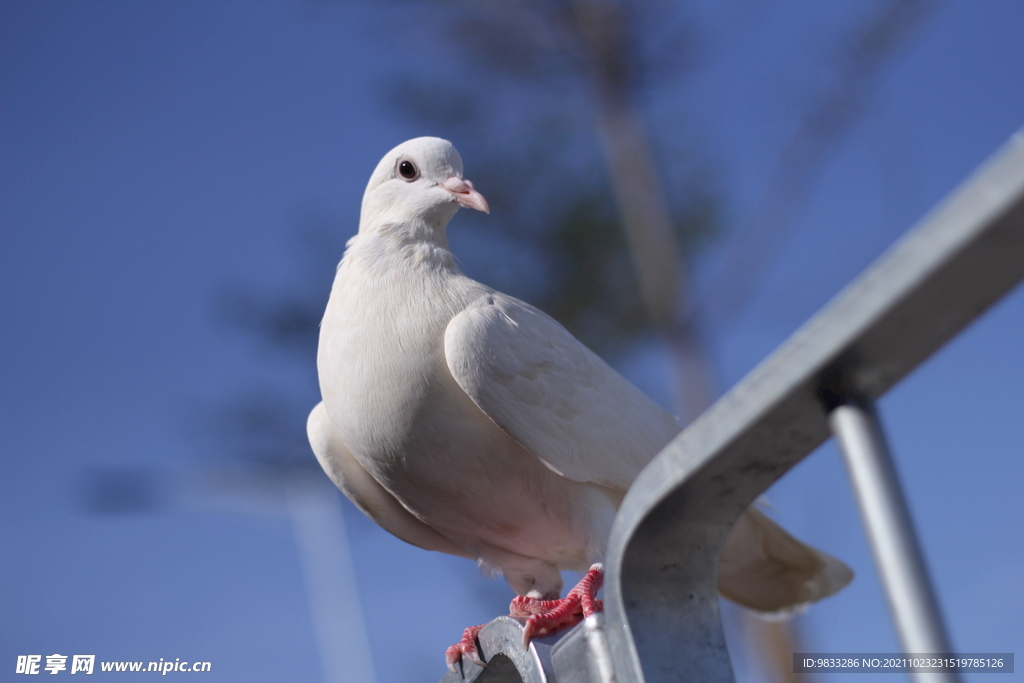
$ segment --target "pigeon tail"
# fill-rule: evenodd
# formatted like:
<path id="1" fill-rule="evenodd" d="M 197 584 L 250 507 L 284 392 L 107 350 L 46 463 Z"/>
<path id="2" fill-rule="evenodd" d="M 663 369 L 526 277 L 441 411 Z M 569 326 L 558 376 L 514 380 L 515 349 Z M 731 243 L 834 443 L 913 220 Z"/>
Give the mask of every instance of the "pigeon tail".
<path id="1" fill-rule="evenodd" d="M 787 618 L 804 610 L 809 604 L 834 594 L 848 584 L 853 578 L 853 571 L 842 562 L 797 540 L 758 509 L 750 507 L 741 516 L 727 538 L 719 564 L 718 589 L 721 595 L 770 619 Z"/>

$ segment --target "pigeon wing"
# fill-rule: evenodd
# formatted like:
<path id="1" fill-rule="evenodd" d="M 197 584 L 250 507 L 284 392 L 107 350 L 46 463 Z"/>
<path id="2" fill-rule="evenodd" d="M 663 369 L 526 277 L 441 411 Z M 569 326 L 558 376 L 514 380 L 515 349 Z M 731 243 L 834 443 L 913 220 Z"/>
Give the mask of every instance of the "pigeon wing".
<path id="1" fill-rule="evenodd" d="M 681 430 L 675 417 L 663 410 L 570 334 L 563 326 L 537 309 L 511 297 L 492 292 L 452 318 L 445 333 L 445 355 L 449 370 L 459 385 L 491 420 L 556 473 L 576 481 L 590 482 L 625 491 L 643 467 Z"/>

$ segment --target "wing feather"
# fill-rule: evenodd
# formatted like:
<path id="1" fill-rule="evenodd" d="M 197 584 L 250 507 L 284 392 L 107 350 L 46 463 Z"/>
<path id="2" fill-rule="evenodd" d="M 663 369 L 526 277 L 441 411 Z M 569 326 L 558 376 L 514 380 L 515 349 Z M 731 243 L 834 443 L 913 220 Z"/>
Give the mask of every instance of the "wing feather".
<path id="1" fill-rule="evenodd" d="M 448 324 L 445 337 L 445 355 L 449 370 L 459 385 L 491 420 L 552 469 L 570 479 L 626 490 L 639 472 L 681 429 L 676 418 L 653 402 L 575 338 L 563 326 L 534 307 L 495 292 L 479 300 L 458 315 Z"/>

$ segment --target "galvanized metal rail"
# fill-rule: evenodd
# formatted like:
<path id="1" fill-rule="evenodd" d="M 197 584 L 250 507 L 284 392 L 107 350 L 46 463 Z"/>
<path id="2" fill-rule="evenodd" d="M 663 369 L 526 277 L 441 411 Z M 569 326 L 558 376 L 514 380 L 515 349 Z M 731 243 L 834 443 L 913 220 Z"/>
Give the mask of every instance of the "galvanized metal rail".
<path id="1" fill-rule="evenodd" d="M 618 512 L 606 560 L 604 618 L 588 620 L 561 638 L 532 645 L 528 655 L 541 663 L 528 670 L 506 666 L 512 659 L 493 657 L 503 668 L 490 666 L 444 677 L 444 683 L 466 680 L 497 681 L 656 683 L 681 680 L 726 683 L 734 680 L 719 616 L 716 583 L 718 557 L 730 527 L 755 498 L 835 432 L 840 437 L 903 646 L 909 652 L 949 648 L 872 403 L 1024 278 L 1024 129 L 776 351 L 662 451 L 635 481 Z M 485 658 L 522 648 L 514 636 L 518 623 L 503 617 L 506 650 L 482 643 Z"/>

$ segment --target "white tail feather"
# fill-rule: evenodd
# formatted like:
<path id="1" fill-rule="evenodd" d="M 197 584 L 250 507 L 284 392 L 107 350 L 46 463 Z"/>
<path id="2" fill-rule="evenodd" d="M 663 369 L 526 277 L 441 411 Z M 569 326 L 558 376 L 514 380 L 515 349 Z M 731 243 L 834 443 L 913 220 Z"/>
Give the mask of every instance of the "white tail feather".
<path id="1" fill-rule="evenodd" d="M 720 559 L 718 589 L 723 596 L 768 618 L 785 618 L 802 611 L 811 603 L 834 594 L 849 583 L 853 577 L 853 571 L 842 562 L 797 540 L 759 510 L 751 506 L 745 511 L 729 534 Z"/>

